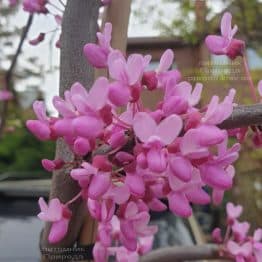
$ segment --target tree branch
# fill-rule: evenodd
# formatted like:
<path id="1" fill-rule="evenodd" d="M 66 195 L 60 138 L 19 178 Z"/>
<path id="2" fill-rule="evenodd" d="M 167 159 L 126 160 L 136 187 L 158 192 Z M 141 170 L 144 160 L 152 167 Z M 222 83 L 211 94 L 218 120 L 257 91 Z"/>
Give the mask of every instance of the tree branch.
<path id="1" fill-rule="evenodd" d="M 225 129 L 230 129 L 242 127 L 247 127 L 253 125 L 262 125 L 262 104 L 255 104 L 253 105 L 243 105 L 235 107 L 231 116 L 220 124 L 219 127 Z"/>
<path id="2" fill-rule="evenodd" d="M 5 88 L 7 89 L 11 89 L 11 83 L 13 74 L 17 61 L 22 49 L 22 47 L 26 38 L 32 23 L 33 19 L 33 14 L 30 14 L 28 18 L 27 22 L 24 28 L 17 48 L 13 58 L 11 62 L 11 64 L 8 70 L 5 75 Z M 6 119 L 8 108 L 8 102 L 10 101 L 2 101 L 1 119 L 0 128 L 0 137 L 1 137 L 6 123 Z"/>
<path id="3" fill-rule="evenodd" d="M 210 244 L 207 244 L 203 245 L 184 246 L 168 247 L 155 250 L 144 256 L 139 260 L 142 262 L 172 262 L 189 260 L 208 259 L 222 259 L 219 255 L 219 246 L 217 245 Z"/>

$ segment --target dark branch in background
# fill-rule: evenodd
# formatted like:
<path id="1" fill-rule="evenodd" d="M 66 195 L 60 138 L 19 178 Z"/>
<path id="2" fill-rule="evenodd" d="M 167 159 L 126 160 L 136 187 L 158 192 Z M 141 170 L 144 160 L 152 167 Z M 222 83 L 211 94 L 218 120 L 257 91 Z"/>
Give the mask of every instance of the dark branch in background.
<path id="1" fill-rule="evenodd" d="M 22 49 L 22 47 L 26 38 L 32 23 L 33 19 L 33 14 L 30 14 L 29 16 L 26 24 L 21 35 L 20 41 L 13 58 L 11 62 L 11 64 L 8 70 L 5 75 L 5 88 L 11 90 L 13 72 L 17 63 L 17 61 Z M 0 137 L 2 136 L 6 121 L 7 112 L 8 108 L 8 101 L 2 101 L 1 121 L 0 126 Z"/>
<path id="2" fill-rule="evenodd" d="M 181 246 L 172 247 L 160 248 L 162 249 L 155 250 L 144 256 L 139 260 L 142 262 L 173 262 L 182 261 L 180 262 L 187 260 L 187 261 L 194 260 L 194 261 L 200 259 L 218 259 L 222 260 L 224 259 L 219 256 L 219 246 L 217 245 L 210 244 L 207 244 L 203 245 Z M 223 258 L 227 260 L 229 259 L 227 258 Z"/>

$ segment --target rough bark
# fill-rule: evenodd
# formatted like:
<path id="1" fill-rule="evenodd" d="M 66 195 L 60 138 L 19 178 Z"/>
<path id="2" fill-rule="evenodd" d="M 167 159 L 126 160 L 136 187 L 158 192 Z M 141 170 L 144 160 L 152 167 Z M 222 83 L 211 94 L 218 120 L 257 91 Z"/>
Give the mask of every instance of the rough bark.
<path id="1" fill-rule="evenodd" d="M 59 91 L 60 95 L 63 95 L 64 91 L 70 88 L 73 83 L 77 81 L 84 85 L 86 88 L 90 87 L 94 80 L 94 70 L 87 62 L 83 55 L 83 46 L 88 42 L 96 42 L 97 22 L 100 1 L 94 0 L 68 0 L 63 17 L 61 43 L 60 72 L 60 87 Z M 56 245 L 52 245 L 48 243 L 48 236 L 51 224 L 47 223 L 42 234 L 41 247 L 49 247 L 53 246 L 58 247 L 70 247 L 75 243 L 79 235 L 86 211 L 84 204 L 80 200 L 70 205 L 73 215 L 69 226 L 68 233 L 64 239 Z M 52 184 L 50 194 L 50 198 L 58 197 L 64 204 L 80 191 L 80 189 L 76 182 L 72 180 L 69 174 L 70 170 L 63 169 L 53 173 Z M 61 140 L 57 141 L 56 157 L 68 161 L 73 160 L 74 156 L 65 143 Z"/>

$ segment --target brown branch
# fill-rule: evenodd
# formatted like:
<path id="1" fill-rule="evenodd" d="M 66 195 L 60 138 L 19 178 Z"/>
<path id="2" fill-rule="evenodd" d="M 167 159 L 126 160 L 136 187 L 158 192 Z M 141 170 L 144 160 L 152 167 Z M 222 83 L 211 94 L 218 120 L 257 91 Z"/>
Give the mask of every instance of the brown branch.
<path id="1" fill-rule="evenodd" d="M 172 262 L 189 260 L 208 259 L 222 259 L 219 255 L 219 246 L 217 245 L 210 244 L 207 244 L 203 245 L 184 246 L 168 247 L 155 250 L 144 256 L 139 260 L 142 262 Z"/>
<path id="2" fill-rule="evenodd" d="M 253 105 L 243 105 L 235 107 L 231 116 L 219 125 L 220 128 L 227 129 L 231 129 L 241 127 L 246 127 L 254 125 L 262 125 L 262 104 L 255 104 Z"/>
<path id="3" fill-rule="evenodd" d="M 13 58 L 12 59 L 11 64 L 8 70 L 5 75 L 5 88 L 7 89 L 11 89 L 11 84 L 13 73 L 14 70 L 17 63 L 17 61 L 22 49 L 22 47 L 26 38 L 32 23 L 33 19 L 33 14 L 30 14 L 29 16 L 26 24 L 21 35 L 19 43 Z M 10 101 L 2 101 L 1 119 L 0 128 L 0 137 L 1 137 L 6 123 L 6 119 L 8 108 L 8 102 Z"/>

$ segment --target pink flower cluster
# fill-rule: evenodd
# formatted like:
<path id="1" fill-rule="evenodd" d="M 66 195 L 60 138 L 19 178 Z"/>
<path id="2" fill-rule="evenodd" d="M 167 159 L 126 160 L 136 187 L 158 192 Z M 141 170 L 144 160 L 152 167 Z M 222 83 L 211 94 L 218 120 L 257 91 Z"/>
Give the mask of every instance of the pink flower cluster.
<path id="1" fill-rule="evenodd" d="M 73 84 L 70 90 L 64 92 L 64 98 L 54 96 L 53 103 L 61 117 L 48 117 L 43 102 L 36 101 L 33 106 L 38 120 L 27 120 L 27 127 L 39 140 L 55 140 L 62 137 L 75 154 L 75 162 L 67 163 L 59 159 L 51 160 L 45 159 L 41 162 L 46 170 L 51 171 L 67 166 L 72 168 L 70 176 L 79 183 L 80 191 L 75 198 L 66 203 L 60 203 L 58 199 L 52 199 L 48 207 L 41 199 L 39 203 L 41 209 L 40 218 L 53 223 L 49 237 L 50 242 L 55 243 L 62 239 L 66 234 L 70 217 L 69 205 L 81 196 L 91 216 L 99 222 L 97 238 L 93 253 L 96 261 L 106 261 L 108 256 L 115 255 L 119 262 L 128 257 L 129 261 L 137 261 L 139 256 L 149 251 L 152 245 L 153 236 L 157 230 L 156 226 L 150 225 L 150 211 L 163 211 L 168 208 L 175 214 L 182 217 L 189 217 L 192 213 L 191 204 L 205 205 L 211 202 L 211 198 L 207 192 L 207 186 L 212 190 L 213 203 L 218 204 L 222 201 L 224 192 L 232 187 L 234 172 L 233 162 L 238 158 L 239 143 L 228 148 L 228 133 L 217 126 L 232 114 L 235 89 L 230 90 L 227 96 L 221 102 L 217 96 L 213 96 L 209 104 L 202 108 L 196 107 L 201 97 L 202 84 L 197 83 L 193 89 L 192 84 L 181 80 L 180 71 L 171 69 L 174 56 L 172 50 L 166 50 L 162 56 L 158 67 L 152 71 L 147 70 L 152 56 L 147 55 L 133 54 L 126 58 L 119 50 L 114 50 L 110 45 L 112 24 L 106 24 L 104 32 L 98 34 L 98 44 L 87 44 L 84 48 L 84 52 L 89 62 L 97 68 L 106 67 L 111 78 L 99 77 L 88 92 L 80 83 Z M 153 110 L 145 107 L 141 96 L 142 92 L 153 92 L 157 90 L 162 93 L 158 103 Z M 168 206 L 161 200 L 168 199 Z"/>
<path id="2" fill-rule="evenodd" d="M 2 89 L 1 91 L 0 89 L 0 101 L 8 101 L 13 99 L 13 95 L 11 91 L 10 93 L 10 91 L 6 89 Z"/>
<path id="3" fill-rule="evenodd" d="M 206 37 L 205 42 L 210 52 L 217 55 L 227 55 L 230 59 L 234 59 L 238 56 L 243 56 L 245 47 L 245 42 L 241 40 L 233 38 L 236 33 L 238 29 L 237 25 L 236 25 L 232 28 L 231 24 L 232 16 L 229 12 L 225 12 L 223 16 L 221 22 L 221 36 L 214 35 L 210 35 Z"/>
<path id="4" fill-rule="evenodd" d="M 239 222 L 238 219 L 244 209 L 239 205 L 235 206 L 231 203 L 228 203 L 226 207 L 227 215 L 227 230 L 224 239 L 223 239 L 220 228 L 215 228 L 212 234 L 213 239 L 217 244 L 222 244 L 221 251 L 222 256 L 226 255 L 231 258 L 234 258 L 236 262 L 262 262 L 262 228 L 256 229 L 254 232 L 253 236 L 248 236 L 248 232 L 251 225 L 247 222 Z"/>

